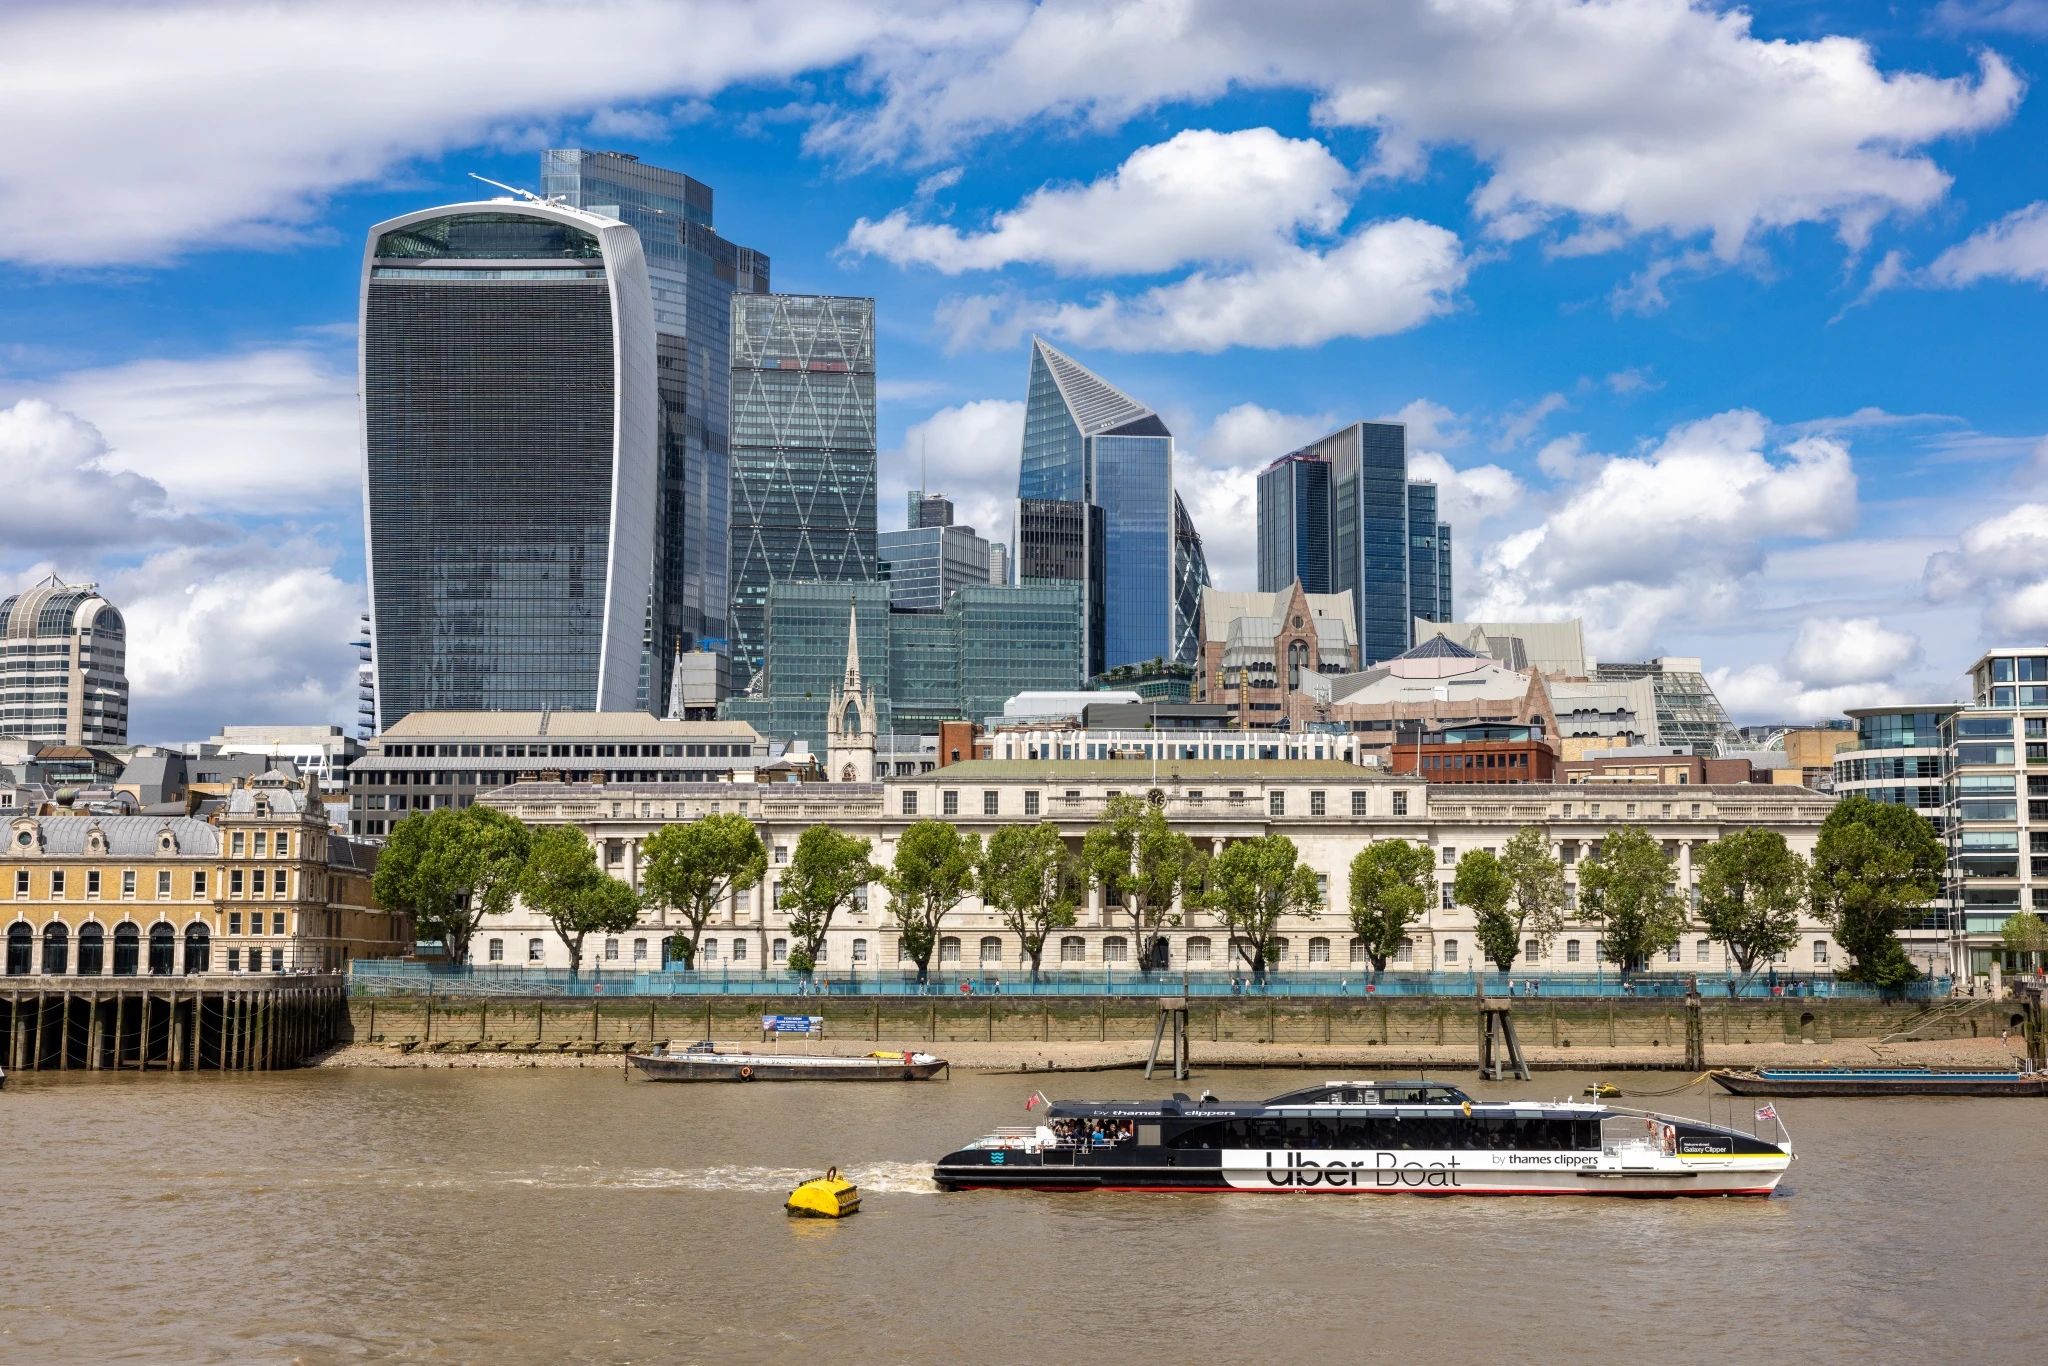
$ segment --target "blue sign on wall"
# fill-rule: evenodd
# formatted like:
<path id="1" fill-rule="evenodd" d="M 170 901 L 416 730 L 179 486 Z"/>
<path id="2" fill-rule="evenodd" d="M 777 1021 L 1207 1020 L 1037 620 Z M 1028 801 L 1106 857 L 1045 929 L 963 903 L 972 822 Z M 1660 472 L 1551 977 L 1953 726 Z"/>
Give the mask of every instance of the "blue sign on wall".
<path id="1" fill-rule="evenodd" d="M 822 1031 L 824 1020 L 823 1016 L 800 1015 L 763 1015 L 762 1020 L 762 1032 L 779 1033 L 809 1033 Z"/>

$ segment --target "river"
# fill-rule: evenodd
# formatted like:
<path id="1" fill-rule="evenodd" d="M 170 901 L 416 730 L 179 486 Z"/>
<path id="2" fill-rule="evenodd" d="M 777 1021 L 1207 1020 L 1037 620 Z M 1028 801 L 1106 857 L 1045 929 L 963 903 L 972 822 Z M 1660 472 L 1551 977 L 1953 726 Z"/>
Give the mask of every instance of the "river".
<path id="1" fill-rule="evenodd" d="M 1048 1361 L 1094 1366 L 1189 1360 L 1354 1359 L 1397 1354 L 1434 1362 L 1627 1357 L 1661 1363 L 1765 1358 L 2038 1361 L 2048 1310 L 2041 1269 L 2048 1230 L 2048 1107 L 2037 1101 L 1780 1101 L 1801 1158 L 1772 1200 L 1307 1198 L 934 1192 L 928 1161 L 994 1125 L 1022 1123 L 1033 1084 L 1071 1097 L 1169 1093 L 1174 1083 L 1121 1072 L 1052 1079 L 963 1075 L 949 1082 L 886 1086 L 657 1086 L 604 1070 L 307 1070 L 263 1076 L 17 1077 L 0 1098 L 0 1358 L 10 1362 L 148 1361 Z M 861 1182 L 864 1212 L 847 1222 L 789 1221 L 779 1207 L 789 1186 L 835 1163 Z M 1300 1072 L 1215 1072 L 1182 1086 L 1257 1098 L 1322 1078 Z M 1591 1078 L 1543 1073 L 1532 1085 L 1466 1085 L 1481 1095 L 1566 1095 Z M 1644 1104 L 1704 1116 L 1709 1098 L 1696 1092 Z M 1637 1072 L 1614 1078 L 1630 1088 L 1673 1084 Z"/>

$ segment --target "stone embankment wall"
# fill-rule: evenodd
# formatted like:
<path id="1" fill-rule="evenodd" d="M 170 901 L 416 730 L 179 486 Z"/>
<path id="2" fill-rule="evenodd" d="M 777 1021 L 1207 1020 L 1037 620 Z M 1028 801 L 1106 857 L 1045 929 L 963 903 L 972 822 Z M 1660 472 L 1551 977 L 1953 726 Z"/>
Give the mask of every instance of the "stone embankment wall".
<path id="1" fill-rule="evenodd" d="M 761 1014 L 823 1014 L 827 1040 L 892 1046 L 979 1042 L 1152 1042 L 1156 1008 L 1150 999 L 896 999 L 740 998 L 629 1000 L 421 997 L 369 997 L 350 1001 L 350 1040 L 354 1043 L 547 1051 L 679 1041 L 758 1039 Z M 1478 1031 L 1473 1001 L 1448 999 L 1341 1002 L 1237 998 L 1191 1005 L 1191 1043 L 1470 1046 Z M 1928 1040 L 1994 1038 L 2020 1014 L 2016 1004 L 1992 1001 L 1913 1003 L 1706 1000 L 1700 1008 L 1706 1045 L 1814 1043 L 1905 1035 Z M 1686 1004 L 1681 1000 L 1521 1000 L 1512 1005 L 1517 1029 L 1526 1048 L 1671 1048 L 1676 1058 L 1685 1050 Z"/>

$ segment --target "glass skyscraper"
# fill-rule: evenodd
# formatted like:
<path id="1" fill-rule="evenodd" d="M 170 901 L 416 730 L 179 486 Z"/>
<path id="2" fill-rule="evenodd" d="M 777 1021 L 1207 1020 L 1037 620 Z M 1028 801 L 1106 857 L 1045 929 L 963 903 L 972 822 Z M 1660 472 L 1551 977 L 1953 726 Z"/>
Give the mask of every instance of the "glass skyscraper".
<path id="1" fill-rule="evenodd" d="M 732 294 L 769 291 L 769 260 L 763 253 L 732 243 L 713 229 L 713 189 L 686 175 L 643 163 L 628 154 L 552 148 L 541 154 L 542 194 L 620 220 L 638 232 L 651 286 L 662 424 L 655 580 L 652 586 L 640 698 L 658 703 L 669 694 L 669 675 L 676 651 L 728 650 L 728 504 Z"/>
<path id="2" fill-rule="evenodd" d="M 765 663 L 767 602 L 770 584 L 795 581 L 870 582 L 876 580 L 876 432 L 874 307 L 872 299 L 735 293 L 731 299 L 732 464 L 729 551 L 732 574 L 730 613 L 734 690 L 744 690 Z"/>
<path id="3" fill-rule="evenodd" d="M 1258 496 L 1259 584 L 1261 591 L 1283 591 L 1298 577 L 1307 592 L 1353 593 L 1363 663 L 1368 666 L 1406 651 L 1413 643 L 1413 619 L 1452 621 L 1449 526 L 1439 521 L 1435 484 L 1408 481 L 1404 424 L 1357 422 L 1269 465 L 1260 475 Z"/>
<path id="4" fill-rule="evenodd" d="M 421 210 L 379 224 L 369 232 L 362 271 L 359 355 L 366 479 L 365 518 L 378 728 L 420 710 L 630 710 L 636 706 L 655 539 L 659 409 L 650 287 L 637 232 L 615 219 L 556 205 L 507 198 Z"/>
<path id="5" fill-rule="evenodd" d="M 1160 658 L 1190 662 L 1196 652 L 1200 594 L 1209 579 L 1200 539 L 1174 487 L 1174 439 L 1157 414 L 1035 337 L 1028 379 L 1026 422 L 1020 462 L 1019 499 L 1026 504 L 1055 502 L 1086 505 L 1101 509 L 1101 559 L 1106 568 L 1098 588 L 1093 575 L 1078 580 L 1089 594 L 1088 617 L 1092 624 L 1100 598 L 1101 646 L 1089 672 Z M 1018 552 L 1019 581 L 1044 577 L 1043 568 L 1059 557 L 1043 553 L 1026 538 L 1029 527 L 1020 508 Z"/>
<path id="6" fill-rule="evenodd" d="M 962 588 L 992 583 L 992 546 L 971 527 L 941 524 L 878 533 L 877 551 L 883 577 L 888 580 L 892 606 L 908 609 L 937 609 Z"/>

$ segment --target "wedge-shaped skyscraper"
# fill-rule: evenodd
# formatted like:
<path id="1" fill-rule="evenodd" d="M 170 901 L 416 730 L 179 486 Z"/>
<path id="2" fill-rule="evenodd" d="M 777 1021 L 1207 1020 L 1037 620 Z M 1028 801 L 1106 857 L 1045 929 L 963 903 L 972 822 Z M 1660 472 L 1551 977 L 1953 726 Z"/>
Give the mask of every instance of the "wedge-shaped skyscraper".
<path id="1" fill-rule="evenodd" d="M 650 287 L 638 235 L 618 220 L 550 203 L 505 199 L 428 208 L 378 224 L 369 233 L 362 274 L 360 337 L 368 572 L 372 606 L 374 693 L 380 728 L 411 712 L 429 710 L 630 710 L 636 704 L 654 553 L 659 419 Z"/>
<path id="2" fill-rule="evenodd" d="M 1043 566 L 1073 556 L 1052 554 L 1032 543 L 1035 527 L 1050 527 L 1056 519 L 1027 514 L 1053 503 L 1100 509 L 1100 521 L 1079 512 L 1069 520 L 1085 534 L 1075 578 L 1089 596 L 1085 619 L 1101 622 L 1099 656 L 1089 661 L 1090 672 L 1162 658 L 1192 663 L 1197 651 L 1201 592 L 1209 580 L 1201 540 L 1174 486 L 1174 437 L 1156 413 L 1039 339 L 1033 338 L 1019 484 L 1019 580 L 1044 576 Z M 1090 655 L 1098 653 L 1091 629 Z"/>

